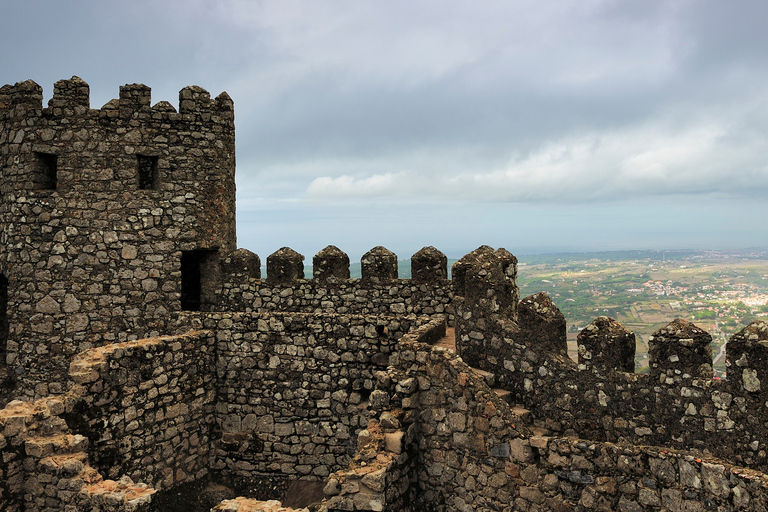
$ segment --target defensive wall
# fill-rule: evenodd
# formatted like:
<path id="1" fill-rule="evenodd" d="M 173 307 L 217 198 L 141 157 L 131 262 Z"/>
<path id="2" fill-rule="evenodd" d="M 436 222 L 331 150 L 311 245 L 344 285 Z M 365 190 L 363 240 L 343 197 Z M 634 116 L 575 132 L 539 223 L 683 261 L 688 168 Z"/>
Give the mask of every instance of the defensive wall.
<path id="1" fill-rule="evenodd" d="M 661 448 L 534 434 L 523 419 L 486 384 L 485 380 L 451 351 L 430 346 L 406 335 L 396 349 L 396 359 L 386 372 L 378 373 L 375 406 L 372 394 L 373 420 L 359 438 L 359 447 L 350 469 L 333 475 L 327 480 L 325 505 L 331 510 L 424 510 L 428 511 L 513 510 L 694 511 L 715 510 L 764 510 L 766 505 L 766 475 L 703 456 Z"/>
<path id="2" fill-rule="evenodd" d="M 213 330 L 119 344 L 85 352 L 72 365 L 72 378 L 81 383 L 64 396 L 31 403 L 15 402 L 1 412 L 3 469 L 9 485 L 2 495 L 5 510 L 63 510 L 71 504 L 93 510 L 150 510 L 155 492 L 181 481 L 192 481 L 217 467 L 249 472 L 257 459 L 271 452 L 274 470 L 296 471 L 300 457 L 312 456 L 302 448 L 323 446 L 322 428 L 345 416 L 367 424 L 358 429 L 346 458 L 347 464 L 326 477 L 325 500 L 317 510 L 709 510 L 763 510 L 766 503 L 766 478 L 763 474 L 702 456 L 672 450 L 579 439 L 534 435 L 526 421 L 486 384 L 486 380 L 451 351 L 430 345 L 444 334 L 445 320 L 434 319 L 400 337 L 390 356 L 390 366 L 370 365 L 372 388 L 363 409 L 330 387 L 330 401 L 309 394 L 303 405 L 310 412 L 312 405 L 329 412 L 300 420 L 301 406 L 283 410 L 290 420 L 265 420 L 269 411 L 248 412 L 238 408 L 244 397 L 260 398 L 261 393 L 229 393 L 236 398 L 224 408 L 217 397 L 212 413 L 221 435 L 212 452 L 201 448 L 206 440 L 199 425 L 210 413 L 210 383 L 194 380 L 202 346 L 214 346 Z M 222 314 L 197 313 L 201 321 L 219 325 L 238 339 L 236 326 L 249 320 Z M 391 328 L 379 318 L 369 324 L 340 324 L 361 327 L 361 343 L 379 341 L 381 327 Z M 89 443 L 86 424 L 71 420 L 92 407 L 105 424 L 92 424 L 99 438 Z M 104 480 L 98 471 L 119 473 L 123 470 L 156 482 L 156 489 L 124 476 L 118 481 Z M 258 331 L 270 337 L 278 333 L 283 341 L 296 338 L 296 329 L 276 324 Z M 246 352 L 263 355 L 257 366 L 288 372 L 287 364 L 280 364 L 264 349 Z M 136 446 L 120 455 L 102 469 L 104 452 L 115 456 L 110 440 Z M 243 361 L 224 358 L 217 373 L 219 390 L 229 375 L 220 370 Z M 268 510 L 247 500 L 239 500 L 236 510 Z M 272 314 L 253 316 L 249 321 L 275 322 Z M 286 387 L 267 380 L 263 386 L 284 392 Z M 329 449 L 347 436 L 329 436 Z M 334 318 L 326 327 L 316 326 L 310 331 L 333 330 Z M 303 344 L 273 345 L 276 352 Z M 314 358 L 323 359 L 321 343 Z M 361 379 L 360 390 L 366 389 L 366 379 Z M 294 450 L 298 460 L 287 459 Z"/>
<path id="3" fill-rule="evenodd" d="M 516 258 L 506 250 L 483 246 L 455 264 L 449 281 L 446 256 L 429 246 L 412 256 L 412 279 L 398 279 L 396 254 L 378 246 L 361 257 L 362 279 L 350 279 L 348 255 L 331 245 L 313 257 L 313 278 L 304 279 L 304 256 L 286 247 L 267 257 L 264 279 L 258 255 L 236 247 L 234 220 L 234 118 L 232 101 L 224 92 L 214 100 L 199 86 L 181 89 L 178 112 L 166 101 L 151 105 L 149 87 L 135 84 L 120 88 L 120 98 L 91 110 L 87 83 L 75 77 L 57 82 L 49 106 L 43 108 L 41 87 L 30 81 L 0 88 L 0 371 L 5 396 L 15 398 L 0 413 L 0 509 L 12 511 L 161 511 L 175 489 L 193 490 L 211 480 L 248 492 L 280 488 L 295 479 L 323 481 L 325 499 L 311 508 L 324 511 L 575 510 L 766 510 L 766 384 L 768 324 L 752 323 L 727 343 L 728 381 L 712 381 L 710 335 L 679 319 L 655 333 L 650 346 L 650 374 L 633 374 L 634 336 L 610 318 L 600 317 L 579 334 L 579 363 L 567 358 L 564 317 L 544 293 L 519 299 Z M 216 505 L 216 510 L 275 510 L 279 505 L 240 499 Z M 433 346 L 455 324 L 456 350 Z"/>
<path id="4" fill-rule="evenodd" d="M 765 471 L 768 433 L 765 413 L 768 345 L 768 325 L 763 322 L 752 323 L 730 339 L 727 346 L 728 380 L 713 380 L 711 338 L 707 332 L 684 320 L 675 320 L 653 334 L 649 342 L 649 374 L 634 374 L 635 337 L 615 321 L 606 317 L 597 318 L 578 335 L 579 363 L 567 357 L 564 318 L 547 296 L 539 293 L 518 303 L 504 300 L 498 290 L 507 285 L 504 276 L 505 260 L 489 250 L 478 249 L 456 265 L 466 266 L 463 291 L 456 287 L 457 351 L 471 366 L 493 373 L 498 386 L 512 392 L 513 400 L 529 409 L 547 430 L 564 435 L 574 435 L 595 440 L 692 449 Z"/>
<path id="5" fill-rule="evenodd" d="M 261 279 L 261 261 L 258 255 L 241 248 L 223 260 L 222 282 L 213 304 L 205 307 L 218 310 L 257 312 L 275 311 L 304 313 L 333 312 L 342 314 L 423 315 L 447 315 L 452 326 L 453 319 L 450 307 L 453 297 L 447 270 L 447 256 L 433 247 L 424 247 L 411 257 L 411 279 L 398 279 L 398 256 L 382 246 L 373 248 L 361 257 L 361 279 L 350 279 L 350 260 L 347 254 L 334 246 L 328 246 L 313 257 L 312 265 L 313 279 L 304 279 L 304 256 L 285 246 L 269 256 L 266 263 L 267 278 Z"/>

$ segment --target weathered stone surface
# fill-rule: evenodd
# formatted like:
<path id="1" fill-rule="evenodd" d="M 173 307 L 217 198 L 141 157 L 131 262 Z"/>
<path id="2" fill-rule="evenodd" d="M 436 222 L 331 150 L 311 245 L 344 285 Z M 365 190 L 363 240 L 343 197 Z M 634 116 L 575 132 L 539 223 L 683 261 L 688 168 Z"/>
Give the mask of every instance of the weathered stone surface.
<path id="1" fill-rule="evenodd" d="M 694 325 L 678 319 L 653 334 L 650 375 L 632 374 L 633 336 L 614 321 L 601 316 L 579 335 L 580 367 L 566 356 L 564 317 L 545 293 L 518 300 L 516 257 L 504 249 L 478 248 L 454 265 L 452 284 L 446 280 L 446 256 L 429 246 L 412 257 L 412 279 L 397 279 L 397 256 L 378 246 L 362 257 L 362 280 L 349 279 L 349 257 L 331 245 L 313 257 L 313 279 L 304 279 L 303 256 L 286 247 L 267 258 L 267 279 L 262 279 L 258 255 L 235 248 L 233 103 L 225 93 L 212 100 L 206 90 L 193 85 L 180 91 L 179 113 L 167 101 L 152 106 L 149 87 L 132 83 L 100 110 L 90 109 L 88 84 L 76 77 L 56 83 L 48 108 L 42 108 L 42 89 L 31 81 L 0 88 L 0 207 L 3 241 L 0 251 L 0 333 L 0 390 L 29 400 L 55 394 L 35 402 L 10 402 L 0 413 L 0 510 L 148 512 L 155 489 L 174 491 L 181 484 L 198 484 L 213 474 L 250 483 L 265 477 L 324 480 L 325 501 L 310 508 L 326 512 L 341 510 L 716 510 L 760 509 L 768 500 L 766 471 L 768 326 L 757 321 L 733 337 L 728 346 L 729 380 L 711 380 L 710 335 Z M 217 505 L 216 510 L 286 510 L 278 501 L 257 502 L 240 498 Z M 444 336 L 455 319 L 457 356 Z"/>
<path id="2" fill-rule="evenodd" d="M 0 114 L 0 166 L 3 170 L 0 219 L 4 240 L 0 256 L 1 276 L 13 284 L 7 287 L 8 334 L 2 348 L 1 367 L 10 362 L 17 397 L 36 398 L 41 384 L 66 382 L 71 355 L 85 348 L 169 332 L 169 315 L 188 304 L 188 273 L 192 272 L 200 282 L 191 299 L 197 309 L 203 307 L 217 278 L 219 256 L 235 250 L 234 138 L 233 105 L 222 100 L 213 105 L 207 92 L 198 87 L 181 91 L 184 116 L 163 105 L 151 108 L 149 87 L 137 84 L 120 87 L 120 97 L 99 110 L 89 108 L 89 85 L 77 77 L 56 82 L 48 107 L 43 108 L 41 88 L 31 81 L 3 87 Z M 208 264 L 181 269 L 184 252 L 205 251 Z"/>
<path id="3" fill-rule="evenodd" d="M 577 339 L 578 349 L 578 361 L 580 369 L 592 369 L 596 371 L 616 370 L 625 372 L 634 373 L 635 367 L 634 359 L 636 343 L 634 333 L 628 331 L 615 320 L 608 317 L 598 317 L 580 332 Z"/>
<path id="4" fill-rule="evenodd" d="M 682 319 L 677 319 L 652 334 L 649 343 L 649 366 L 651 375 L 659 379 L 664 375 L 675 383 L 679 383 L 689 375 L 688 379 L 698 377 L 712 379 L 711 335 L 693 324 Z"/>
<path id="5" fill-rule="evenodd" d="M 414 283 L 432 283 L 447 279 L 447 256 L 432 246 L 422 248 L 411 257 L 411 275 Z"/>
<path id="6" fill-rule="evenodd" d="M 361 257 L 361 270 L 363 282 L 376 285 L 386 284 L 398 278 L 398 269 L 397 256 L 392 252 L 381 246 L 376 246 Z"/>
<path id="7" fill-rule="evenodd" d="M 304 278 L 304 256 L 287 247 L 284 247 L 268 256 L 267 261 L 267 281 L 271 284 L 276 285 L 289 286 L 298 280 Z"/>
<path id="8" fill-rule="evenodd" d="M 350 278 L 350 272 L 349 268 L 350 262 L 348 255 L 335 246 L 330 245 L 317 253 L 313 258 L 313 276 L 315 280 L 321 283 L 329 283 L 331 284 L 340 283 Z"/>

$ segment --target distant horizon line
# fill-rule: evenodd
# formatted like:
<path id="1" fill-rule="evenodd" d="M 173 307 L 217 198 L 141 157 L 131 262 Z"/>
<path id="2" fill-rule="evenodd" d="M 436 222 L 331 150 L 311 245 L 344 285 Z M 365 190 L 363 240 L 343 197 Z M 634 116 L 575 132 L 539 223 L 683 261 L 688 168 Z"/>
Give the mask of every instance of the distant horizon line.
<path id="1" fill-rule="evenodd" d="M 747 252 L 763 252 L 768 253 L 768 246 L 760 246 L 758 247 L 735 248 L 725 249 L 635 249 L 613 250 L 581 251 L 576 250 L 570 251 L 562 251 L 531 253 L 526 252 L 516 253 L 512 253 L 516 256 L 534 257 L 546 257 L 550 258 L 559 256 L 588 255 L 613 254 L 625 254 L 652 253 L 661 255 L 669 253 L 673 255 L 682 253 L 689 254 L 702 253 L 735 254 Z M 465 255 L 473 251 L 469 251 L 460 257 L 450 256 L 446 256 L 449 262 L 455 262 Z M 311 271 L 312 267 L 312 261 L 304 261 L 304 268 Z M 403 262 L 409 262 L 413 258 L 398 258 L 398 263 Z M 360 265 L 360 260 L 356 261 L 350 261 L 350 267 Z M 264 258 L 261 265 L 261 269 L 266 270 L 266 258 Z"/>

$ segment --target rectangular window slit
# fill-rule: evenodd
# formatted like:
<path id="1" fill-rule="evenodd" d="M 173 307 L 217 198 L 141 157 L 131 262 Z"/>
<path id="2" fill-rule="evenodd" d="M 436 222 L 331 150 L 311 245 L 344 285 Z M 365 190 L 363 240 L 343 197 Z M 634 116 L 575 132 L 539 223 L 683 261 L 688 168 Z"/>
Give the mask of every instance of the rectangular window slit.
<path id="1" fill-rule="evenodd" d="M 147 190 L 156 189 L 158 182 L 158 156 L 153 156 L 137 155 L 138 165 L 138 169 L 139 189 Z"/>
<path id="2" fill-rule="evenodd" d="M 7 303 L 8 305 L 8 279 L 2 274 L 0 274 L 0 385 L 12 386 L 13 382 L 13 375 L 10 374 L 7 365 L 7 349 L 9 333 L 9 321 Z"/>

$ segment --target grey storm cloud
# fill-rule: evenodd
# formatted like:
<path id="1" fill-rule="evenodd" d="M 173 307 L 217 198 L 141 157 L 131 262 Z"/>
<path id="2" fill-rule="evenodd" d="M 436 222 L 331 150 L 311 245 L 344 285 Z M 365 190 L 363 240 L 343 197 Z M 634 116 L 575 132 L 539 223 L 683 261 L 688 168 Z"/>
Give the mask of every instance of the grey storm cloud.
<path id="1" fill-rule="evenodd" d="M 762 25 L 768 17 L 768 4 L 762 1 L 670 0 L 435 1 L 281 0 L 213 0 L 112 2 L 99 0 L 31 1 L 0 3 L 0 72 L 3 84 L 34 78 L 50 98 L 53 81 L 76 74 L 90 83 L 93 108 L 117 96 L 119 84 L 141 82 L 153 87 L 153 101 L 176 100 L 179 88 L 199 84 L 215 95 L 225 90 L 235 99 L 238 148 L 238 192 L 240 212 L 289 211 L 291 219 L 323 218 L 322 205 L 352 209 L 372 201 L 405 212 L 418 210 L 417 202 L 482 205 L 488 202 L 573 204 L 578 217 L 578 204 L 594 201 L 620 204 L 627 198 L 687 197 L 698 203 L 714 196 L 757 203 L 768 187 L 768 34 Z M 467 215 L 485 219 L 473 206 Z"/>

